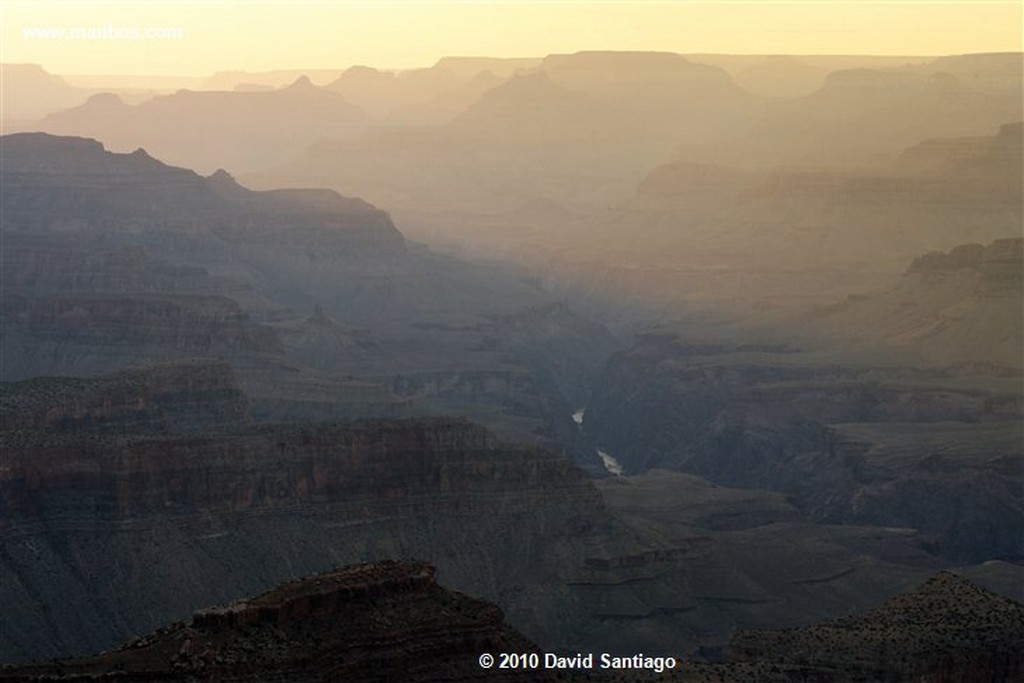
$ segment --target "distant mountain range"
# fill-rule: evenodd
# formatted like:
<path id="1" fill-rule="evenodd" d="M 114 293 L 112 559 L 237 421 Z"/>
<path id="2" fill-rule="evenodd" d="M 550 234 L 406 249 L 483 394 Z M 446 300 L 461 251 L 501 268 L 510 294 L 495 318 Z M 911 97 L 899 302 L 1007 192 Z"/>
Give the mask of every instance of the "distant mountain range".
<path id="1" fill-rule="evenodd" d="M 837 164 L 868 161 L 879 155 L 890 155 L 899 149 L 928 138 L 981 135 L 1001 125 L 1022 119 L 1022 104 L 1019 96 L 1024 60 L 1020 53 L 944 57 L 922 65 L 883 69 L 849 69 L 828 73 L 821 88 L 804 96 L 772 103 L 750 131 L 739 133 L 736 140 L 714 151 L 708 150 L 706 158 L 726 159 L 744 165 L 828 163 Z"/>
<path id="2" fill-rule="evenodd" d="M 369 124 L 366 114 L 339 94 L 316 87 L 305 76 L 285 88 L 267 92 L 226 92 L 184 91 L 157 97 L 137 105 L 128 105 L 112 94 L 96 95 L 80 106 L 47 116 L 38 127 L 52 134 L 68 134 L 98 138 L 115 150 L 126 151 L 141 147 L 172 163 L 184 164 L 208 172 L 224 167 L 236 171 L 257 168 L 287 159 L 313 141 L 324 137 L 342 139 L 355 136 Z"/>

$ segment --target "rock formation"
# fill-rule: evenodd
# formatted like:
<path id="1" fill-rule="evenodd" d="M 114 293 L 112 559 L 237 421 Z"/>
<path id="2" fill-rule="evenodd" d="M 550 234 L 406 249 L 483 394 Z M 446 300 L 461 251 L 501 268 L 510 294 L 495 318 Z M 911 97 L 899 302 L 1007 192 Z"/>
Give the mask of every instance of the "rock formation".
<path id="1" fill-rule="evenodd" d="M 1024 673 L 1024 605 L 999 597 L 950 572 L 941 572 L 913 591 L 893 598 L 874 610 L 815 626 L 788 630 L 743 632 L 734 637 L 731 644 L 734 659 L 757 663 L 764 670 L 774 669 L 777 678 L 791 680 L 810 676 L 819 681 L 915 680 L 966 681 L 1017 681 Z"/>
<path id="2" fill-rule="evenodd" d="M 661 466 L 698 474 L 722 484 L 778 490 L 792 495 L 800 508 L 816 520 L 916 528 L 932 537 L 936 551 L 955 561 L 1020 558 L 1024 518 L 1020 495 L 1023 449 L 1020 434 L 1021 271 L 1020 239 L 963 247 L 918 258 L 895 286 L 819 310 L 813 315 L 785 318 L 760 328 L 761 343 L 750 342 L 750 328 L 679 326 L 663 334 L 650 333 L 611 360 L 586 410 L 582 430 L 592 446 L 613 454 L 630 474 Z"/>
<path id="3" fill-rule="evenodd" d="M 40 388 L 18 383 L 4 401 L 22 406 L 14 427 L 3 432 L 0 525 L 5 550 L 0 566 L 0 601 L 6 614 L 0 649 L 4 660 L 85 652 L 106 647 L 126 633 L 145 631 L 198 606 L 255 592 L 283 579 L 343 562 L 419 555 L 436 561 L 447 581 L 473 592 L 498 598 L 518 623 L 547 638 L 574 639 L 575 622 L 565 578 L 605 541 L 614 524 L 584 474 L 553 453 L 498 444 L 486 431 L 462 421 L 442 420 L 252 427 L 184 435 L 157 428 L 139 416 L 147 410 L 145 400 L 121 409 L 106 399 L 133 379 L 127 375 L 108 379 L 68 381 L 82 387 L 77 420 L 38 418 L 39 390 L 58 397 L 57 380 L 33 380 Z M 91 405 L 96 429 L 83 429 Z M 218 406 L 216 395 L 206 394 L 208 411 Z M 181 381 L 194 376 L 180 365 Z M 96 583 L 103 575 L 117 580 Z M 171 370 L 149 371 L 157 377 Z"/>
<path id="4" fill-rule="evenodd" d="M 1024 238 L 1007 238 L 984 245 L 975 243 L 958 246 L 947 252 L 931 252 L 916 258 L 896 284 L 886 289 L 850 297 L 844 302 L 819 309 L 803 323 L 811 330 L 843 345 L 870 345 L 887 347 L 894 352 L 901 352 L 920 362 L 980 370 L 1011 377 L 1020 374 L 1024 366 L 1021 349 L 1024 344 L 1024 320 L 1021 292 L 1024 285 Z"/>
<path id="5" fill-rule="evenodd" d="M 6 130 L 12 130 L 11 125 L 27 125 L 30 121 L 64 108 L 79 105 L 89 96 L 90 92 L 70 85 L 64 79 L 49 73 L 37 64 L 17 64 L 5 63 L 0 66 L 0 75 L 3 79 L 6 95 L 0 117 L 4 121 Z"/>
<path id="6" fill-rule="evenodd" d="M 69 378 L 39 377 L 11 383 L 0 383 L 0 430 L 54 429 L 85 434 L 96 432 L 191 432 L 217 430 L 236 430 L 251 424 L 248 399 L 240 390 L 233 372 L 226 363 L 198 359 L 172 362 L 99 378 Z"/>
<path id="7" fill-rule="evenodd" d="M 431 564 L 415 561 L 382 561 L 348 566 L 286 582 L 261 595 L 195 611 L 190 618 L 133 638 L 117 649 L 89 657 L 0 666 L 0 680 L 11 683 L 100 680 L 147 681 L 153 680 L 188 681 L 205 678 L 228 681 L 261 680 L 316 681 L 342 679 L 353 681 L 418 681 L 533 680 L 624 681 L 653 680 L 651 672 L 593 670 L 558 672 L 547 670 L 511 671 L 479 666 L 481 653 L 542 653 L 538 647 L 504 623 L 501 611 L 493 604 L 440 587 Z M 952 573 L 940 572 L 915 590 L 896 596 L 868 612 L 815 625 L 785 630 L 742 631 L 733 637 L 726 662 L 682 661 L 676 669 L 658 674 L 658 679 L 695 683 L 812 680 L 834 682 L 920 679 L 976 681 L 1015 680 L 1024 672 L 1024 609 L 1020 604 L 995 595 Z"/>
<path id="8" fill-rule="evenodd" d="M 522 672 L 482 669 L 477 660 L 482 653 L 537 653 L 538 647 L 505 624 L 501 611 L 493 604 L 442 588 L 435 581 L 435 569 L 427 563 L 412 561 L 385 561 L 349 566 L 287 582 L 263 594 L 222 606 L 202 609 L 186 620 L 133 639 L 118 649 L 87 658 L 17 666 L 0 666 L 0 680 L 7 682 L 113 680 L 139 682 L 156 680 L 189 681 L 204 679 L 223 681 L 277 680 L 294 682 L 336 680 L 359 681 L 446 681 L 521 680 Z M 533 672 L 532 680 L 555 680 L 543 671 Z"/>
<path id="9" fill-rule="evenodd" d="M 161 163 L 141 150 L 128 154 L 109 153 L 96 141 L 21 133 L 3 138 L 4 301 L 4 380 L 16 380 L 41 375 L 74 376 L 108 374 L 126 367 L 200 356 L 231 363 L 258 419 L 288 420 L 450 414 L 470 415 L 515 438 L 550 442 L 559 422 L 568 422 L 565 390 L 574 404 L 615 343 L 610 334 L 577 324 L 567 312 L 558 331 L 549 324 L 533 341 L 520 333 L 514 346 L 494 345 L 499 320 L 551 306 L 552 297 L 512 272 L 458 261 L 408 243 L 386 213 L 362 201 L 325 190 L 293 189 L 254 192 L 241 186 L 223 170 L 206 177 Z M 581 363 L 551 373 L 553 351 L 584 337 L 587 350 Z M 330 324 L 308 325 L 309 315 L 318 309 Z"/>

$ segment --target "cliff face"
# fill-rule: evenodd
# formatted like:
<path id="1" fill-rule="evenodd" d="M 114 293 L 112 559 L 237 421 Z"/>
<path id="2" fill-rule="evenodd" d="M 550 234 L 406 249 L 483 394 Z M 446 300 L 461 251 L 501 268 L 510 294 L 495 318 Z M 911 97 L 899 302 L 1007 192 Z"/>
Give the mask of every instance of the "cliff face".
<path id="1" fill-rule="evenodd" d="M 4 381 L 44 375 L 89 376 L 112 373 L 125 367 L 199 356 L 230 362 L 259 419 L 337 419 L 449 414 L 468 415 L 520 440 L 550 441 L 558 420 L 565 422 L 579 396 L 615 342 L 607 332 L 565 310 L 531 329 L 521 326 L 514 343 L 496 344 L 506 321 L 550 308 L 550 296 L 512 272 L 458 261 L 407 243 L 386 213 L 364 202 L 326 190 L 247 190 L 222 171 L 206 177 L 158 162 L 143 151 L 114 155 L 92 140 L 20 133 L 3 137 L 3 311 Z M 578 343 L 588 348 L 584 362 L 562 364 L 563 349 Z"/>
<path id="2" fill-rule="evenodd" d="M 230 242 L 241 239 L 283 245 L 282 233 L 290 235 L 297 248 L 322 247 L 331 251 L 340 247 L 401 250 L 405 242 L 385 213 L 361 201 L 326 191 L 283 191 L 253 192 L 235 184 L 225 172 L 205 178 L 189 170 L 165 165 L 140 148 L 130 154 L 112 154 L 92 139 L 56 137 L 38 133 L 5 135 L 2 177 L 6 193 L 3 213 L 11 232 L 122 232 L 135 233 L 158 230 L 182 233 L 184 238 L 215 234 Z"/>
<path id="3" fill-rule="evenodd" d="M 194 431 L 216 429 L 235 429 L 251 423 L 248 400 L 239 388 L 230 366 L 214 361 L 195 360 L 173 362 L 95 379 L 65 378 L 40 378 L 0 384 L 0 403 L 3 413 L 2 430 L 53 429 L 76 432 L 135 432 Z"/>
<path id="4" fill-rule="evenodd" d="M 493 604 L 442 588 L 435 581 L 435 569 L 429 564 L 412 561 L 387 561 L 349 566 L 285 583 L 266 593 L 220 607 L 198 610 L 190 619 L 133 639 L 117 650 L 78 660 L 0 668 L 0 679 L 13 682 L 95 680 L 95 676 L 114 675 L 125 681 L 190 681 L 198 678 L 225 681 L 277 680 L 295 682 L 333 680 L 385 681 L 393 680 L 416 681 L 441 680 L 460 681 L 517 679 L 522 672 L 490 671 L 479 666 L 477 657 L 486 652 L 539 652 L 535 645 L 505 624 L 501 611 Z M 542 671 L 536 673 L 535 680 L 550 680 Z"/>
<path id="5" fill-rule="evenodd" d="M 251 312 L 264 313 L 269 303 L 259 290 L 265 277 L 242 265 L 241 242 L 252 252 L 276 251 L 285 259 L 296 253 L 314 253 L 333 259 L 404 252 L 404 241 L 386 214 L 358 200 L 318 192 L 250 192 L 222 174 L 205 179 L 188 170 L 166 166 L 145 153 L 111 154 L 95 141 L 33 134 L 3 137 L 4 237 L 3 300 L 5 380 L 43 375 L 91 375 L 111 372 L 131 364 L 201 356 L 218 357 L 233 363 L 249 385 L 255 384 L 253 365 L 280 366 L 285 352 L 276 330 L 253 319 Z"/>
<path id="6" fill-rule="evenodd" d="M 3 432 L 0 528 L 5 550 L 0 565 L 0 601 L 6 614 L 0 656 L 6 660 L 89 652 L 186 614 L 182 611 L 254 592 L 297 574 L 323 570 L 342 562 L 414 556 L 431 558 L 451 585 L 497 599 L 521 627 L 553 643 L 576 643 L 588 627 L 572 597 L 570 577 L 613 535 L 614 525 L 585 475 L 554 453 L 500 445 L 483 429 L 459 421 L 437 420 L 264 428 L 186 436 L 143 429 L 84 432 L 63 420 L 64 429 L 36 428 L 49 423 L 28 405 L 18 427 Z M 102 397 L 108 388 L 101 382 L 95 392 Z M 620 536 L 627 547 L 637 542 Z"/>
<path id="7" fill-rule="evenodd" d="M 262 428 L 249 435 L 176 437 L 133 435 L 80 440 L 58 433 L 14 431 L 6 433 L 4 485 L 14 499 L 26 500 L 25 506 L 8 503 L 4 518 L 5 527 L 41 516 L 97 513 L 99 517 L 127 518 L 173 510 L 232 514 L 293 507 L 322 502 L 341 503 L 358 515 L 357 505 L 416 508 L 415 495 L 436 496 L 445 505 L 468 513 L 519 512 L 529 508 L 528 502 L 505 496 L 518 488 L 557 498 L 558 486 L 567 486 L 567 500 L 575 495 L 594 504 L 598 495 L 586 485 L 584 475 L 560 458 L 526 450 L 499 448 L 485 430 L 458 421 L 372 423 L 355 427 L 322 426 Z"/>

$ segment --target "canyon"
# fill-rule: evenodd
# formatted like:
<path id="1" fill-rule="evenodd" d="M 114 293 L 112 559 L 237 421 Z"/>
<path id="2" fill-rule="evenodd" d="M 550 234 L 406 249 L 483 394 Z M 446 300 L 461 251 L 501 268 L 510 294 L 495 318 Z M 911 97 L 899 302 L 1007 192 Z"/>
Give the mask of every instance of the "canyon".
<path id="1" fill-rule="evenodd" d="M 688 665 L 669 680 L 864 680 L 921 676 L 968 680 L 1019 676 L 1020 604 L 1024 597 L 1023 289 L 1020 54 L 960 55 L 938 58 L 718 55 L 593 51 L 525 59 L 446 58 L 425 69 L 219 72 L 200 90 L 95 92 L 31 68 L 5 65 L 16 90 L 34 82 L 47 97 L 18 109 L 17 133 L 0 137 L 0 259 L 0 662 L 0 680 L 146 679 L 313 680 L 324 677 L 486 680 L 475 651 L 674 655 Z M 620 680 L 598 672 L 580 680 Z"/>
<path id="2" fill-rule="evenodd" d="M 187 615 L 205 605 L 238 599 L 293 577 L 360 561 L 416 557 L 433 562 L 446 585 L 499 603 L 511 624 L 547 650 L 599 648 L 612 652 L 659 648 L 672 641 L 680 653 L 724 645 L 736 625 L 808 624 L 853 604 L 866 609 L 946 565 L 913 530 L 821 525 L 804 520 L 794 505 L 776 494 L 740 491 L 671 473 L 607 479 L 598 486 L 559 452 L 502 442 L 477 425 L 449 418 L 329 423 L 254 423 L 238 416 L 248 405 L 228 365 L 210 361 L 178 362 L 91 379 L 38 378 L 2 384 L 5 421 L 2 434 L 0 597 L 7 615 L 0 645 L 4 660 L 88 654 Z M 1011 566 L 984 581 L 1005 591 Z"/>
<path id="3" fill-rule="evenodd" d="M 404 239 L 385 212 L 326 190 L 249 192 L 223 172 L 206 177 L 162 164 L 144 152 L 112 154 L 93 141 L 23 133 L 4 138 L 4 325 L 5 381 L 41 375 L 94 375 L 116 371 L 125 366 L 194 357 L 223 358 L 231 363 L 258 416 L 267 419 L 293 419 L 461 414 L 472 405 L 472 416 L 500 432 L 538 443 L 570 422 L 565 416 L 617 342 L 599 323 L 588 321 L 526 278 L 498 267 L 490 268 L 442 256 Z M 559 361 L 567 344 L 579 348 L 573 364 Z"/>

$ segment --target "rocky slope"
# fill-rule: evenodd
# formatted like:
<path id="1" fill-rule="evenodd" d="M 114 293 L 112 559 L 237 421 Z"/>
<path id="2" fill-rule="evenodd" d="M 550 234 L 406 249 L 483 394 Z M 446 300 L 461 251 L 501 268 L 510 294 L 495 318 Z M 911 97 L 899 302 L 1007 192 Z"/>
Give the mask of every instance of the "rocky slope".
<path id="1" fill-rule="evenodd" d="M 501 611 L 493 604 L 442 588 L 435 581 L 435 569 L 429 564 L 412 561 L 384 561 L 379 563 L 354 565 L 284 583 L 263 594 L 218 607 L 199 610 L 189 619 L 133 639 L 119 649 L 88 658 L 30 665 L 0 667 L 0 680 L 11 682 L 105 680 L 109 677 L 124 681 L 192 681 L 200 678 L 221 681 L 392 681 L 437 681 L 520 680 L 521 672 L 482 669 L 477 658 L 484 652 L 538 653 L 536 646 L 505 624 Z M 554 680 L 540 671 L 533 680 Z"/>
<path id="2" fill-rule="evenodd" d="M 756 663 L 763 669 L 774 669 L 776 676 L 767 680 L 792 680 L 810 676 L 822 681 L 930 680 L 957 681 L 1017 681 L 1024 673 L 1024 606 L 993 594 L 952 573 L 941 572 L 908 594 L 901 595 L 868 612 L 811 627 L 781 631 L 744 632 L 732 639 L 733 657 Z"/>
<path id="3" fill-rule="evenodd" d="M 529 66 L 540 60 L 442 58 L 432 67 L 394 72 L 363 66 L 354 66 L 344 71 L 338 78 L 327 85 L 327 89 L 340 93 L 378 120 L 391 125 L 420 126 L 445 124 L 471 105 L 490 89 L 502 83 L 519 66 Z"/>

